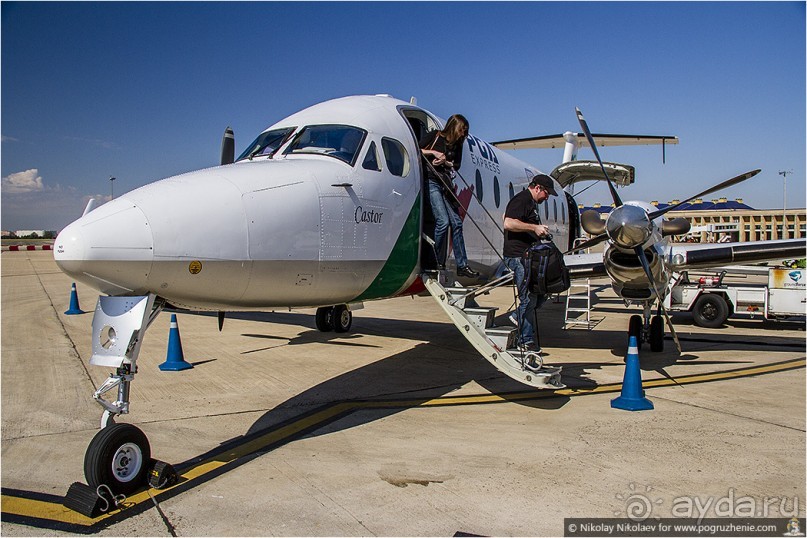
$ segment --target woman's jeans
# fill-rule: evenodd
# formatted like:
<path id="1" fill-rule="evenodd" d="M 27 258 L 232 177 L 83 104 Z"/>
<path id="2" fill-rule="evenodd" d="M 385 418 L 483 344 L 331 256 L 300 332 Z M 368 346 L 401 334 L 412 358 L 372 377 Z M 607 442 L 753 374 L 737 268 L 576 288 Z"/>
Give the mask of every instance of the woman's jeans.
<path id="1" fill-rule="evenodd" d="M 462 222 L 454 206 L 446 201 L 446 195 L 441 188 L 441 184 L 429 178 L 428 183 L 428 195 L 435 221 L 434 240 L 438 264 L 445 265 L 446 252 L 444 242 L 450 224 L 451 230 L 454 255 L 458 268 L 467 267 L 467 259 L 462 230 Z"/>

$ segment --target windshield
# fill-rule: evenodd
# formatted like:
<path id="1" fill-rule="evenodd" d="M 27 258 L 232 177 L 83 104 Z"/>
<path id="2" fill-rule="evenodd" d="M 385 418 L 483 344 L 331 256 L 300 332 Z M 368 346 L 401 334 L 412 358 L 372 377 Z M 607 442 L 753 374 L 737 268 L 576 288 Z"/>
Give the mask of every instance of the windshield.
<path id="1" fill-rule="evenodd" d="M 342 125 L 315 125 L 303 128 L 284 153 L 291 154 L 312 153 L 326 155 L 340 159 L 352 166 L 355 162 L 367 131 L 354 127 Z"/>
<path id="2" fill-rule="evenodd" d="M 248 158 L 252 158 L 258 156 L 264 156 L 273 154 L 294 130 L 294 127 L 290 127 L 263 132 L 259 135 L 238 158 L 237 161 Z"/>

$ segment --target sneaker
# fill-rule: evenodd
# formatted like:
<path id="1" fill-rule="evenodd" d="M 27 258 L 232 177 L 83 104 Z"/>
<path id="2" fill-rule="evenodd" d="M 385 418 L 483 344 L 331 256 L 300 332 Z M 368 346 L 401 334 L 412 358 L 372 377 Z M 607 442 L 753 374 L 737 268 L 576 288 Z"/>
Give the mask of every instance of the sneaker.
<path id="1" fill-rule="evenodd" d="M 480 276 L 480 273 L 471 269 L 470 267 L 466 266 L 464 267 L 458 268 L 456 272 L 458 276 L 470 278 L 476 278 Z"/>

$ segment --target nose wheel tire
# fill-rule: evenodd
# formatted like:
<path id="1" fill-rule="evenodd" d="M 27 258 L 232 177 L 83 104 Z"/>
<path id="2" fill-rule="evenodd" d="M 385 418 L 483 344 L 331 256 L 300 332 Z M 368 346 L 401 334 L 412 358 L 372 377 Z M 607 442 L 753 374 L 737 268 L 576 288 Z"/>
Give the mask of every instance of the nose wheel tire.
<path id="1" fill-rule="evenodd" d="M 85 478 L 91 487 L 95 488 L 104 483 L 116 494 L 128 494 L 138 489 L 146 483 L 148 465 L 151 457 L 150 446 L 146 435 L 138 428 L 130 424 L 119 423 L 110 425 L 100 430 L 91 441 L 85 454 L 84 467 Z"/>

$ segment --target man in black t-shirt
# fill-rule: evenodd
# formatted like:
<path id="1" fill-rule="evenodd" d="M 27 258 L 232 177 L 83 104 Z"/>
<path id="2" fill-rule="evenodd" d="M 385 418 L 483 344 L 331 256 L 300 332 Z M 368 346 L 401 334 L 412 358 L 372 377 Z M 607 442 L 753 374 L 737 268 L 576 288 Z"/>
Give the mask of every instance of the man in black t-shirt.
<path id="1" fill-rule="evenodd" d="M 504 245 L 503 249 L 504 263 L 514 274 L 515 283 L 519 293 L 519 304 L 516 313 L 519 332 L 519 347 L 532 351 L 542 352 L 537 328 L 537 310 L 547 298 L 529 292 L 525 274 L 525 267 L 523 263 L 523 256 L 528 247 L 539 239 L 550 235 L 549 227 L 541 224 L 537 206 L 552 196 L 557 196 L 552 178 L 541 173 L 532 179 L 527 189 L 514 196 L 507 205 L 504 217 Z M 527 368 L 536 366 L 527 364 Z"/>

